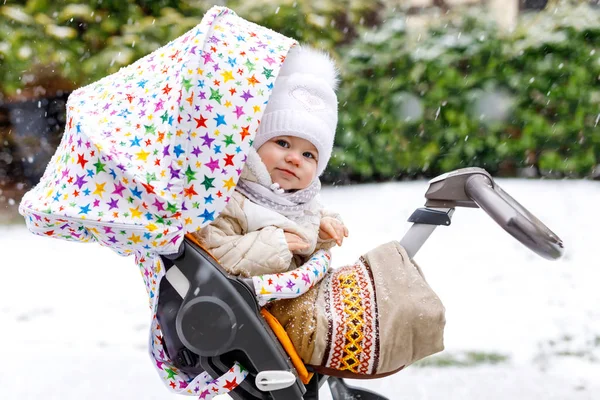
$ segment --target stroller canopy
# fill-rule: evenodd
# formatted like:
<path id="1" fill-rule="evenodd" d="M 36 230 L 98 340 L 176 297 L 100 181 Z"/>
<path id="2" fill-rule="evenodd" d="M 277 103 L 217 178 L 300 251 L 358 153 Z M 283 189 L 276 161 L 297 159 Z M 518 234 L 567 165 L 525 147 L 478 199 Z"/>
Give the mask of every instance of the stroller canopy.
<path id="1" fill-rule="evenodd" d="M 196 231 L 215 219 L 226 204 L 234 189 L 280 68 L 294 40 L 240 18 L 227 8 L 213 7 L 198 26 L 179 38 L 116 73 L 72 93 L 67 102 L 67 122 L 63 138 L 40 183 L 25 195 L 20 208 L 30 230 L 37 234 L 84 242 L 96 241 L 124 255 L 142 248 L 162 255 L 177 252 L 185 233 Z"/>

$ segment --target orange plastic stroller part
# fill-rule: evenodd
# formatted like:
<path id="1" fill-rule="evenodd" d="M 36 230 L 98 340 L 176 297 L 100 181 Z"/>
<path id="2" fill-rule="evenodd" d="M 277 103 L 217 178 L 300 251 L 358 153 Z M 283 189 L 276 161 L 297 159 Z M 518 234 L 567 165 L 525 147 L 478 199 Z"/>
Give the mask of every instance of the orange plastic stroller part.
<path id="1" fill-rule="evenodd" d="M 261 309 L 261 314 L 269 325 L 290 358 L 296 370 L 299 377 L 304 384 L 308 384 L 314 374 L 314 373 L 308 371 L 305 365 L 296 350 L 287 333 L 277 319 L 268 311 L 264 308 Z"/>
<path id="2" fill-rule="evenodd" d="M 262 316 L 266 321 L 290 358 L 299 378 L 304 384 L 308 384 L 314 374 L 314 373 L 308 371 L 287 333 L 278 320 L 268 311 L 264 307 L 260 311 Z M 216 261 L 218 261 L 201 243 L 193 234 L 186 234 L 185 237 L 196 245 L 201 248 Z"/>

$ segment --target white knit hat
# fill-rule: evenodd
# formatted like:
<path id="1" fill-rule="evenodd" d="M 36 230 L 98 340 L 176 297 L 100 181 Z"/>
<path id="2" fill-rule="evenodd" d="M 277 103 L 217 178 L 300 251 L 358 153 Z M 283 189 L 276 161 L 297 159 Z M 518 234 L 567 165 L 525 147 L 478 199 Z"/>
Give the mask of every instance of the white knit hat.
<path id="1" fill-rule="evenodd" d="M 257 150 L 267 141 L 277 136 L 289 135 L 305 139 L 314 145 L 318 152 L 317 176 L 320 176 L 326 167 L 331 155 L 337 122 L 337 98 L 335 92 L 338 82 L 338 74 L 333 60 L 326 54 L 308 47 L 296 45 L 288 54 L 278 77 L 275 82 L 274 87 L 254 141 L 253 145 Z"/>

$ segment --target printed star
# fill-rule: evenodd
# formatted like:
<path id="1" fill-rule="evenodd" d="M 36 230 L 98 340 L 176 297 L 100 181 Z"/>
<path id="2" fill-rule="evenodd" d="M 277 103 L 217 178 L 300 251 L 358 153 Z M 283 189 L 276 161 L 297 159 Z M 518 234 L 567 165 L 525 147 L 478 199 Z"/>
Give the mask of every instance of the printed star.
<path id="1" fill-rule="evenodd" d="M 79 206 L 80 210 L 81 211 L 77 214 L 85 214 L 87 215 L 90 211 L 90 204 L 89 204 L 85 206 Z"/>
<path id="2" fill-rule="evenodd" d="M 224 95 L 220 94 L 219 90 L 215 90 L 211 88 L 210 87 L 211 94 L 209 98 L 209 100 L 216 100 L 220 105 L 221 103 L 221 99 L 223 96 Z"/>
<path id="3" fill-rule="evenodd" d="M 231 177 L 227 180 L 223 180 L 223 184 L 227 189 L 229 192 L 231 189 L 231 188 L 235 187 L 235 182 L 234 182 L 232 177 Z"/>
<path id="4" fill-rule="evenodd" d="M 225 142 L 226 147 L 232 144 L 235 144 L 235 141 L 232 139 L 233 135 L 233 134 L 231 135 L 224 135 L 225 137 L 224 144 Z"/>
<path id="5" fill-rule="evenodd" d="M 234 166 L 233 159 L 235 155 L 233 154 L 226 154 L 225 158 L 224 156 L 225 165 L 223 166 L 227 166 L 229 165 Z"/>
<path id="6" fill-rule="evenodd" d="M 132 233 L 132 235 L 128 238 L 127 239 L 131 241 L 135 244 L 137 244 L 141 242 L 141 236 L 136 236 L 136 235 Z"/>
<path id="7" fill-rule="evenodd" d="M 248 72 L 252 72 L 255 68 L 255 64 L 254 64 L 249 60 L 251 59 L 247 59 L 246 63 L 244 65 L 248 68 Z"/>
<path id="8" fill-rule="evenodd" d="M 147 157 L 151 154 L 148 152 L 144 152 L 143 148 L 141 151 L 135 154 L 137 158 L 136 159 L 138 160 L 147 161 Z"/>
<path id="9" fill-rule="evenodd" d="M 226 384 L 223 386 L 229 391 L 230 391 L 234 389 L 238 386 L 238 383 L 236 381 L 237 377 L 233 377 L 235 378 L 231 381 L 227 381 L 226 379 Z"/>
<path id="10" fill-rule="evenodd" d="M 120 197 L 124 197 L 122 192 L 127 188 L 124 186 L 119 182 L 118 181 L 116 185 L 114 185 L 114 190 L 112 193 L 112 194 L 116 194 L 122 196 Z"/>
<path id="11" fill-rule="evenodd" d="M 144 125 L 146 135 L 147 134 L 155 134 L 156 132 L 156 127 L 153 125 Z"/>
<path id="12" fill-rule="evenodd" d="M 272 77 L 273 75 L 273 69 L 268 69 L 265 67 L 263 67 L 263 71 L 262 74 L 268 79 Z"/>
<path id="13" fill-rule="evenodd" d="M 91 194 L 98 194 L 101 198 L 104 191 L 105 191 L 104 187 L 106 183 L 106 182 L 104 183 L 96 183 L 96 187 L 93 193 Z"/>
<path id="14" fill-rule="evenodd" d="M 84 184 L 85 185 L 88 181 L 84 181 L 85 175 L 79 176 L 80 175 L 76 175 L 77 179 L 76 180 L 75 185 L 77 185 L 80 190 Z"/>
<path id="15" fill-rule="evenodd" d="M 194 185 L 192 185 L 188 188 L 184 188 L 184 197 L 189 197 L 190 201 L 194 195 L 198 195 L 198 194 L 194 189 Z"/>
<path id="16" fill-rule="evenodd" d="M 86 163 L 89 161 L 84 159 L 84 154 L 78 154 L 78 159 L 77 164 L 81 164 L 82 169 L 84 168 Z"/>
<path id="17" fill-rule="evenodd" d="M 308 286 L 310 283 L 310 279 L 308 274 L 304 273 L 302 273 L 302 279 Z"/>
<path id="18" fill-rule="evenodd" d="M 187 79 L 183 78 L 182 80 L 182 84 L 184 87 L 187 93 L 188 90 L 189 91 L 192 86 L 191 79 Z"/>
<path id="19" fill-rule="evenodd" d="M 214 62 L 214 60 L 212 58 L 210 53 L 208 52 L 206 52 L 200 57 L 204 58 L 204 65 L 205 65 L 209 62 Z"/>
<path id="20" fill-rule="evenodd" d="M 176 145 L 173 150 L 175 152 L 177 159 L 182 154 L 186 152 L 183 150 L 181 145 Z"/>
<path id="21" fill-rule="evenodd" d="M 141 138 L 138 138 L 137 136 L 132 140 L 130 140 L 131 144 L 130 147 L 137 146 L 139 147 L 140 146 L 140 142 Z"/>
<path id="22" fill-rule="evenodd" d="M 146 179 L 148 182 L 157 181 L 158 179 L 156 177 L 156 173 L 152 172 L 154 173 L 147 173 L 146 175 Z"/>
<path id="23" fill-rule="evenodd" d="M 203 185 L 205 186 L 205 190 L 207 190 L 214 187 L 213 182 L 215 178 L 209 178 L 209 177 L 205 175 L 202 184 Z"/>
<path id="24" fill-rule="evenodd" d="M 221 125 L 227 125 L 227 123 L 225 121 L 225 116 L 217 113 L 217 117 L 213 118 L 216 122 L 217 123 L 217 127 Z"/>
<path id="25" fill-rule="evenodd" d="M 245 114 L 242 106 L 236 106 L 235 113 L 238 119 L 239 119 L 240 116 Z"/>
<path id="26" fill-rule="evenodd" d="M 209 148 L 211 147 L 211 143 L 216 139 L 211 138 L 208 134 L 207 132 L 205 135 L 200 138 L 203 139 L 203 146 L 205 145 Z"/>
<path id="27" fill-rule="evenodd" d="M 137 187 L 132 188 L 134 189 L 130 189 L 131 193 L 136 197 L 140 199 L 141 199 L 142 191 L 137 189 Z"/>
<path id="28" fill-rule="evenodd" d="M 181 169 L 176 169 L 170 166 L 169 167 L 171 178 L 180 178 L 180 175 Z"/>
<path id="29" fill-rule="evenodd" d="M 260 112 L 261 111 L 261 107 L 257 105 L 253 106 L 253 109 L 254 113 Z"/>
<path id="30" fill-rule="evenodd" d="M 98 174 L 100 172 L 106 172 L 104 168 L 107 165 L 102 163 L 101 162 L 99 158 L 98 161 L 94 164 L 93 164 L 96 168 L 96 174 Z"/>
<path id="31" fill-rule="evenodd" d="M 138 208 L 137 206 L 134 210 L 134 208 L 129 208 L 129 209 L 131 213 L 132 218 L 141 218 L 142 214 Z"/>
<path id="32" fill-rule="evenodd" d="M 261 296 L 262 295 L 272 294 L 269 291 L 268 292 L 264 286 L 262 286 L 260 292 Z"/>
<path id="33" fill-rule="evenodd" d="M 255 97 L 251 95 L 250 90 L 246 91 L 243 91 L 243 94 L 239 97 L 242 97 L 245 101 L 246 102 L 251 98 Z"/>
<path id="34" fill-rule="evenodd" d="M 142 185 L 145 189 L 148 194 L 155 194 L 154 190 L 154 186 L 153 186 L 149 184 L 141 183 Z"/>
<path id="35" fill-rule="evenodd" d="M 242 131 L 240 133 L 242 140 L 242 141 L 248 136 L 250 136 L 249 128 L 249 124 L 248 126 L 242 127 Z"/>
<path id="36" fill-rule="evenodd" d="M 204 218 L 203 219 L 202 223 L 204 223 L 210 221 L 214 221 L 214 211 L 212 212 L 208 212 L 208 211 L 206 208 L 203 213 L 197 216 Z"/>
<path id="37" fill-rule="evenodd" d="M 157 210 L 158 211 L 164 211 L 164 202 L 161 202 L 157 199 L 156 198 L 153 204 L 152 204 Z"/>
<path id="38" fill-rule="evenodd" d="M 186 171 L 185 170 L 185 174 L 188 180 L 187 179 L 187 183 L 189 183 L 193 180 L 196 180 L 195 176 L 196 172 L 193 171 L 189 165 Z"/>
<path id="39" fill-rule="evenodd" d="M 224 71 L 221 75 L 223 78 L 223 82 L 225 83 L 229 81 L 229 80 L 233 80 L 235 79 L 233 76 L 232 71 Z"/>
<path id="40" fill-rule="evenodd" d="M 166 111 L 165 110 L 164 114 L 162 114 L 160 118 L 163 123 L 167 122 L 169 118 L 168 112 Z"/>
<path id="41" fill-rule="evenodd" d="M 248 82 L 249 85 L 252 85 L 252 87 L 255 87 L 255 84 L 260 83 L 255 77 L 255 75 L 254 75 L 250 78 L 246 78 Z"/>
<path id="42" fill-rule="evenodd" d="M 178 210 L 176 204 L 172 204 L 168 202 L 167 211 L 168 211 L 172 213 L 177 213 Z"/>
<path id="43" fill-rule="evenodd" d="M 106 204 L 109 206 L 109 210 L 112 210 L 114 208 L 118 208 L 118 199 L 112 199 L 112 198 L 109 200 L 111 201 Z"/>
<path id="44" fill-rule="evenodd" d="M 199 147 L 195 146 L 194 146 L 192 151 L 191 154 L 195 155 L 197 158 L 202 152 Z"/>
<path id="45" fill-rule="evenodd" d="M 214 200 L 215 199 L 211 196 L 213 195 L 208 195 L 210 196 L 204 197 L 204 202 L 207 204 L 212 204 Z"/>
<path id="46" fill-rule="evenodd" d="M 210 171 L 214 173 L 214 170 L 219 168 L 219 160 L 214 160 L 211 156 L 210 161 L 210 162 L 205 164 L 205 165 L 212 170 Z"/>
<path id="47" fill-rule="evenodd" d="M 200 115 L 200 118 L 194 118 L 197 124 L 196 128 L 205 127 L 207 127 L 206 124 L 207 119 Z"/>

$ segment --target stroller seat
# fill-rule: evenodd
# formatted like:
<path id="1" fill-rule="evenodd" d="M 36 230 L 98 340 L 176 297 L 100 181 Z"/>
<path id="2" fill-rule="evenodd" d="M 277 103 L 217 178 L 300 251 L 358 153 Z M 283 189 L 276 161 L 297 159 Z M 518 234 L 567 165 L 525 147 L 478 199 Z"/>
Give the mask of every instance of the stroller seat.
<path id="1" fill-rule="evenodd" d="M 260 310 L 250 281 L 229 275 L 209 253 L 190 235 L 186 235 L 179 255 L 167 257 L 162 255 L 168 278 L 174 266 L 190 284 L 183 299 L 169 279 L 162 279 L 160 287 L 157 316 L 163 332 L 163 345 L 174 365 L 184 372 L 194 375 L 206 372 L 215 377 L 223 375 L 236 361 L 248 370 L 248 376 L 229 395 L 235 399 L 263 400 L 318 399 L 318 391 L 324 382 L 328 381 L 334 399 L 357 398 L 368 400 L 386 400 L 382 396 L 364 389 L 350 387 L 339 378 L 315 374 L 308 371 L 291 345 L 282 346 L 281 341 L 287 337 L 282 328 L 277 331 L 284 337 L 278 337 L 272 330 L 276 320 L 265 310 Z"/>

